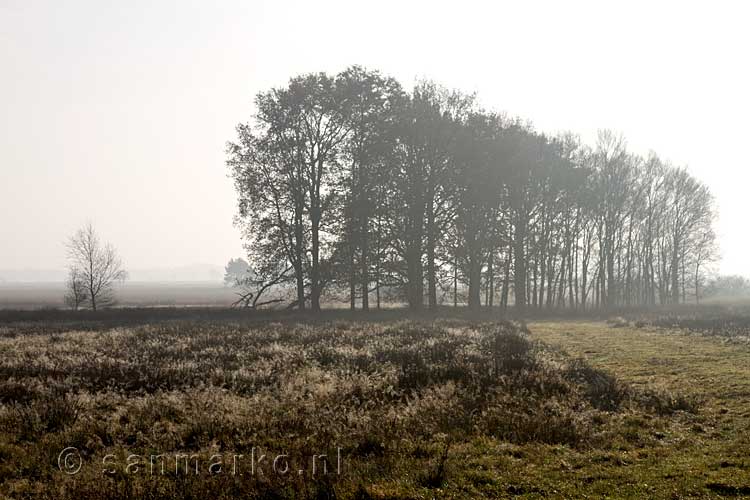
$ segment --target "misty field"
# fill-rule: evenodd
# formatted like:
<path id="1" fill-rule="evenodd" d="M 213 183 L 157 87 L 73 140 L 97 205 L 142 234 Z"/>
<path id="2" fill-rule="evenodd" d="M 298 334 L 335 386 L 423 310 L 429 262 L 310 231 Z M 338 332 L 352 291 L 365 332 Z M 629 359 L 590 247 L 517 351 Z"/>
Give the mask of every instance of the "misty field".
<path id="1" fill-rule="evenodd" d="M 227 307 L 237 299 L 236 290 L 218 283 L 204 282 L 175 282 L 171 283 L 149 282 L 132 282 L 117 283 L 116 289 L 119 307 Z M 4 283 L 0 280 L 0 310 L 19 310 L 58 309 L 65 308 L 64 298 L 65 290 L 65 283 Z"/>
<path id="2" fill-rule="evenodd" d="M 490 318 L 478 322 L 460 318 L 401 317 L 395 312 L 372 317 L 330 313 L 321 318 L 193 311 L 180 313 L 106 311 L 100 316 L 47 312 L 0 316 L 0 498 L 356 498 L 585 497 L 664 498 L 738 496 L 750 493 L 750 460 L 745 459 L 750 425 L 750 351 L 743 342 L 640 322 L 543 321 L 525 326 Z"/>

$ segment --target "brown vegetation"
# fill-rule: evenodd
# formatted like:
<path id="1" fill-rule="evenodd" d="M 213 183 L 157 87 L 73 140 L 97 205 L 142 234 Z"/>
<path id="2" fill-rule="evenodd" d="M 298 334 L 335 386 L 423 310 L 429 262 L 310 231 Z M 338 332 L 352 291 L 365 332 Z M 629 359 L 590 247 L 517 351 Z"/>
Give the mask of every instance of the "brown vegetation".
<path id="1" fill-rule="evenodd" d="M 77 325 L 84 330 L 33 322 L 9 323 L 0 330 L 0 450 L 4 464 L 0 471 L 0 493 L 14 497 L 101 498 L 295 497 L 300 498 L 378 497 L 381 486 L 397 482 L 404 496 L 445 486 L 448 477 L 459 485 L 467 480 L 452 473 L 454 452 L 477 440 L 524 445 L 534 443 L 584 450 L 598 449 L 629 438 L 616 424 L 618 412 L 659 415 L 696 408 L 671 395 L 635 390 L 605 372 L 535 342 L 511 323 L 452 320 L 388 321 L 384 322 L 283 320 L 280 316 L 243 322 L 242 319 L 176 321 L 90 329 L 84 322 Z M 235 475 L 225 468 L 222 474 L 169 472 L 162 474 L 135 473 L 127 468 L 127 456 L 194 454 L 207 464 L 213 453 L 251 455 L 254 450 L 288 454 L 297 474 Z M 339 448 L 343 463 L 341 473 L 311 475 L 305 457 L 322 454 L 336 458 Z M 73 445 L 84 461 L 77 475 L 66 475 L 58 470 L 58 453 Z M 329 457 L 328 469 L 336 467 Z"/>

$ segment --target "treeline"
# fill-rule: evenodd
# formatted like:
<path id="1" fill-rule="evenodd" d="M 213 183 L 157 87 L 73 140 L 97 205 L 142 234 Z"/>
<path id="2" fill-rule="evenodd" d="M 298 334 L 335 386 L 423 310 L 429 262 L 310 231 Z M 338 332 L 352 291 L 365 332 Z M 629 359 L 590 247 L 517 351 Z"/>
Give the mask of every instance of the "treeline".
<path id="1" fill-rule="evenodd" d="M 254 300 L 278 285 L 292 286 L 297 298 L 289 307 L 320 309 L 322 298 L 346 298 L 352 308 L 380 306 L 385 294 L 395 291 L 415 310 L 444 303 L 526 308 L 597 308 L 675 303 L 699 299 L 706 266 L 714 258 L 713 205 L 709 189 L 684 169 L 675 167 L 652 154 L 645 158 L 629 152 L 622 137 L 603 130 L 592 148 L 571 134 L 552 136 L 535 131 L 528 123 L 478 107 L 475 97 L 428 82 L 418 83 L 409 93 L 393 78 L 355 66 L 337 75 L 309 74 L 292 78 L 286 86 L 257 94 L 255 120 L 237 127 L 237 139 L 227 145 L 228 162 L 238 195 L 239 211 L 235 222 L 242 228 L 251 265 Z"/>

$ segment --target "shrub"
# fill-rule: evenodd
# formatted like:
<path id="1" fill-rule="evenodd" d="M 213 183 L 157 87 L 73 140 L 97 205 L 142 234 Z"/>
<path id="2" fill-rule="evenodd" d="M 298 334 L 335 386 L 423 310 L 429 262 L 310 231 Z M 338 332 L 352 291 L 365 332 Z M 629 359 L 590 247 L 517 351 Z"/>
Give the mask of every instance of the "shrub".
<path id="1" fill-rule="evenodd" d="M 0 404 L 25 404 L 30 402 L 38 396 L 38 391 L 27 383 L 26 384 L 13 380 L 7 380 L 0 382 Z"/>
<path id="2" fill-rule="evenodd" d="M 4 416 L 2 425 L 7 431 L 16 435 L 20 441 L 34 441 L 38 439 L 45 433 L 55 433 L 73 425 L 78 418 L 80 407 L 74 399 L 58 393 L 52 393 L 30 402 L 22 404 L 15 403 L 9 407 L 9 412 Z"/>
<path id="3" fill-rule="evenodd" d="M 608 319 L 607 322 L 612 328 L 621 328 L 629 326 L 629 322 L 625 319 L 622 317 L 617 317 Z"/>
<path id="4" fill-rule="evenodd" d="M 582 359 L 575 359 L 568 366 L 566 373 L 567 377 L 583 386 L 585 397 L 594 407 L 602 410 L 611 411 L 617 410 L 623 402 L 629 397 L 630 393 L 628 386 L 624 385 L 613 375 L 605 371 L 593 368 Z"/>
<path id="5" fill-rule="evenodd" d="M 504 322 L 484 328 L 485 332 L 489 331 L 493 339 L 492 348 L 492 352 L 495 374 L 508 373 L 516 372 L 525 369 L 532 369 L 535 365 L 535 357 L 532 348 L 532 344 L 526 335 L 516 326 L 508 322 Z"/>
<path id="6" fill-rule="evenodd" d="M 676 412 L 681 411 L 696 414 L 700 405 L 698 398 L 674 393 L 667 390 L 659 390 L 649 389 L 642 392 L 638 395 L 638 403 L 646 409 L 654 412 L 659 415 L 670 415 Z"/>
<path id="7" fill-rule="evenodd" d="M 593 434 L 594 426 L 586 414 L 571 406 L 568 402 L 555 399 L 542 400 L 526 394 L 518 396 L 504 396 L 493 406 L 485 411 L 482 416 L 483 426 L 487 433 L 501 439 L 520 444 L 531 442 L 538 442 L 550 444 L 566 444 L 572 446 L 579 446 L 589 441 Z"/>

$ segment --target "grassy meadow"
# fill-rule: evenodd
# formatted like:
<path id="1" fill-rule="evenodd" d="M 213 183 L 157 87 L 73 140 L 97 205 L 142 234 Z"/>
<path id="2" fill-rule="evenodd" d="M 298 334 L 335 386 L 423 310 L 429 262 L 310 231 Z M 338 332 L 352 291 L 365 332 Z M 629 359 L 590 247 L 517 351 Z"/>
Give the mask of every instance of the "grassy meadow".
<path id="1" fill-rule="evenodd" d="M 642 322 L 542 321 L 522 325 L 493 318 L 407 317 L 397 312 L 368 316 L 329 313 L 322 318 L 293 315 L 174 310 L 158 312 L 121 311 L 74 315 L 56 312 L 0 315 L 0 498 L 116 499 L 121 498 L 508 498 L 709 498 L 750 495 L 750 460 L 745 458 L 750 424 L 750 349 L 740 341 Z"/>

